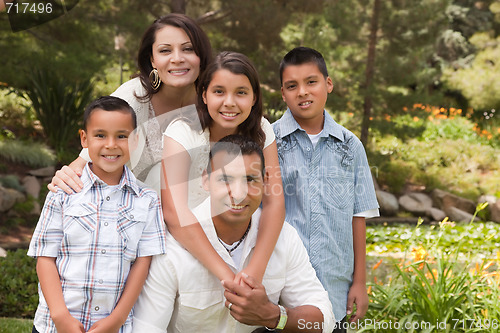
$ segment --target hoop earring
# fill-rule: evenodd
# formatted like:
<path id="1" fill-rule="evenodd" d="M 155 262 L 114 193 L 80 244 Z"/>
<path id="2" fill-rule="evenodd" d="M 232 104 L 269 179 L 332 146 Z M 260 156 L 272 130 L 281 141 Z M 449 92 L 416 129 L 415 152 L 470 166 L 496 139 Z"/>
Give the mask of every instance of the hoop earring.
<path id="1" fill-rule="evenodd" d="M 152 87 L 154 91 L 158 90 L 162 82 L 160 79 L 158 71 L 156 68 L 152 68 L 154 69 L 150 72 L 149 77 L 151 84 Z"/>

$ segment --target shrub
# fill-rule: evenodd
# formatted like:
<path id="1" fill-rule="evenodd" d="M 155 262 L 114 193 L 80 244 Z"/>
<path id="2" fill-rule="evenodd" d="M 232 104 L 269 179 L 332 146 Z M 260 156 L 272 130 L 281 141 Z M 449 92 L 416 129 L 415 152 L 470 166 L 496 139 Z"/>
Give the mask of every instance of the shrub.
<path id="1" fill-rule="evenodd" d="M 7 140 L 3 141 L 0 141 L 0 157 L 13 163 L 20 163 L 32 167 L 43 167 L 50 166 L 55 164 L 55 155 L 48 147 L 43 144 L 34 142 L 25 143 L 25 142 L 14 140 Z"/>
<path id="2" fill-rule="evenodd" d="M 484 259 L 471 265 L 471 252 L 465 256 L 458 249 L 464 249 L 470 241 L 459 233 L 455 242 L 457 247 L 443 246 L 442 240 L 447 238 L 454 229 L 454 225 L 445 219 L 440 223 L 437 237 L 433 239 L 423 238 L 417 233 L 422 221 L 407 239 L 412 249 L 408 248 L 404 258 L 394 264 L 395 276 L 387 281 L 380 282 L 375 279 L 369 286 L 370 306 L 366 316 L 368 324 L 363 326 L 359 332 L 465 332 L 490 332 L 493 325 L 500 326 L 499 308 L 500 304 L 500 293 L 498 289 L 500 280 L 500 253 L 497 251 L 497 259 L 486 263 Z M 485 208 L 487 204 L 479 204 L 476 213 Z M 406 256 L 411 253 L 412 260 L 406 262 Z"/>
<path id="3" fill-rule="evenodd" d="M 83 80 L 79 82 L 68 81 L 60 78 L 54 71 L 45 69 L 46 70 L 35 70 L 31 77 L 31 84 L 27 90 L 26 95 L 32 103 L 36 115 L 42 126 L 49 143 L 55 150 L 59 161 L 61 161 L 71 139 L 77 137 L 78 132 L 82 119 L 84 108 L 93 100 L 93 85 L 90 79 Z"/>
<path id="4" fill-rule="evenodd" d="M 3 302 L 0 302 L 0 317 L 14 317 L 33 318 L 38 302 L 36 263 L 34 259 L 26 255 L 26 250 L 19 250 L 13 251 L 9 251 L 5 258 L 0 258 L 0 298 Z"/>

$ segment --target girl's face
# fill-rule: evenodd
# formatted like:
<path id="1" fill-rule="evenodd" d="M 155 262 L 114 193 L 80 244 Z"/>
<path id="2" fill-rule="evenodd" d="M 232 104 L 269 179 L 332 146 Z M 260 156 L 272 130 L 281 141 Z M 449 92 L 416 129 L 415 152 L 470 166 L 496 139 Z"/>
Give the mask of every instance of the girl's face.
<path id="1" fill-rule="evenodd" d="M 226 69 L 219 69 L 213 75 L 212 79 L 207 88 L 202 94 L 203 100 L 207 107 L 209 113 L 214 122 L 213 126 L 223 130 L 226 135 L 235 134 L 238 126 L 244 122 L 248 117 L 255 102 L 255 96 L 250 82 L 247 76 L 240 74 L 235 74 Z"/>
<path id="2" fill-rule="evenodd" d="M 190 39 L 184 30 L 180 28 L 167 25 L 156 32 L 155 41 L 152 47 L 152 55 L 151 60 L 152 66 L 158 70 L 161 81 L 167 86 L 180 88 L 194 85 L 194 83 L 199 76 L 200 68 L 200 59 L 196 54 Z"/>

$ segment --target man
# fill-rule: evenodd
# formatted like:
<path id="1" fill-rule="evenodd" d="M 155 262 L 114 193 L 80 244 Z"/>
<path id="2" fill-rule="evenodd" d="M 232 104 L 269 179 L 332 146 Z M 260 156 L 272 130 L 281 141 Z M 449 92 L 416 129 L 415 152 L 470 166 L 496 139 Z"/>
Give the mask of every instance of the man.
<path id="1" fill-rule="evenodd" d="M 270 330 L 281 329 L 291 332 L 331 332 L 334 322 L 332 307 L 327 294 L 316 276 L 300 238 L 291 226 L 285 223 L 266 270 L 262 284 L 243 274 L 243 284 L 237 284 L 232 281 L 223 281 L 223 287 L 217 277 L 213 275 L 169 235 L 166 255 L 153 258 L 149 275 L 136 305 L 134 317 L 134 332 L 227 332 L 251 332 L 260 327 L 266 327 Z M 257 237 L 261 201 L 266 179 L 262 150 L 256 143 L 236 134 L 225 138 L 214 145 L 207 169 L 203 176 L 203 186 L 210 193 L 210 197 L 193 211 L 212 245 L 234 272 L 239 271 L 250 260 Z"/>

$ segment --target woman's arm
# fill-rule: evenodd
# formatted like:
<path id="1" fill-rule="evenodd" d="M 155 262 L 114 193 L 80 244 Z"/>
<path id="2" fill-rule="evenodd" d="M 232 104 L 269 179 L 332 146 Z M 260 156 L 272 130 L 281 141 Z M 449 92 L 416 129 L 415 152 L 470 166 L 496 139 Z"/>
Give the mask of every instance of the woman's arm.
<path id="1" fill-rule="evenodd" d="M 266 172 L 268 176 L 268 180 L 266 184 L 262 202 L 262 211 L 259 226 L 258 236 L 253 256 L 248 265 L 243 271 L 261 283 L 269 260 L 277 241 L 283 225 L 285 217 L 285 209 L 283 189 L 276 142 L 275 141 L 264 149 L 264 154 L 266 166 Z"/>
<path id="2" fill-rule="evenodd" d="M 214 249 L 196 218 L 188 206 L 188 187 L 189 171 L 191 163 L 191 159 L 188 153 L 183 146 L 170 137 L 165 136 L 162 163 L 162 170 L 161 174 L 162 180 L 161 198 L 164 217 L 169 231 L 177 241 L 191 253 L 195 257 L 209 270 L 221 280 L 233 280 L 234 274 Z"/>
<path id="3" fill-rule="evenodd" d="M 56 326 L 58 332 L 85 332 L 83 324 L 73 317 L 68 310 L 64 300 L 60 278 L 55 262 L 56 258 L 52 257 L 38 257 L 37 262 L 36 269 L 43 295 L 49 308 L 51 318 Z"/>
<path id="4" fill-rule="evenodd" d="M 137 257 L 130 271 L 122 294 L 116 306 L 109 316 L 96 322 L 87 333 L 108 332 L 117 332 L 125 322 L 141 291 L 147 277 L 152 258 L 150 255 L 146 257 Z"/>
<path id="5" fill-rule="evenodd" d="M 80 177 L 87 161 L 79 156 L 72 162 L 68 166 L 64 166 L 59 170 L 56 173 L 52 179 L 51 183 L 47 185 L 48 189 L 53 192 L 57 192 L 57 187 L 61 188 L 64 191 L 69 194 L 72 194 L 74 190 L 74 192 L 79 192 L 83 188 L 83 184 Z"/>

